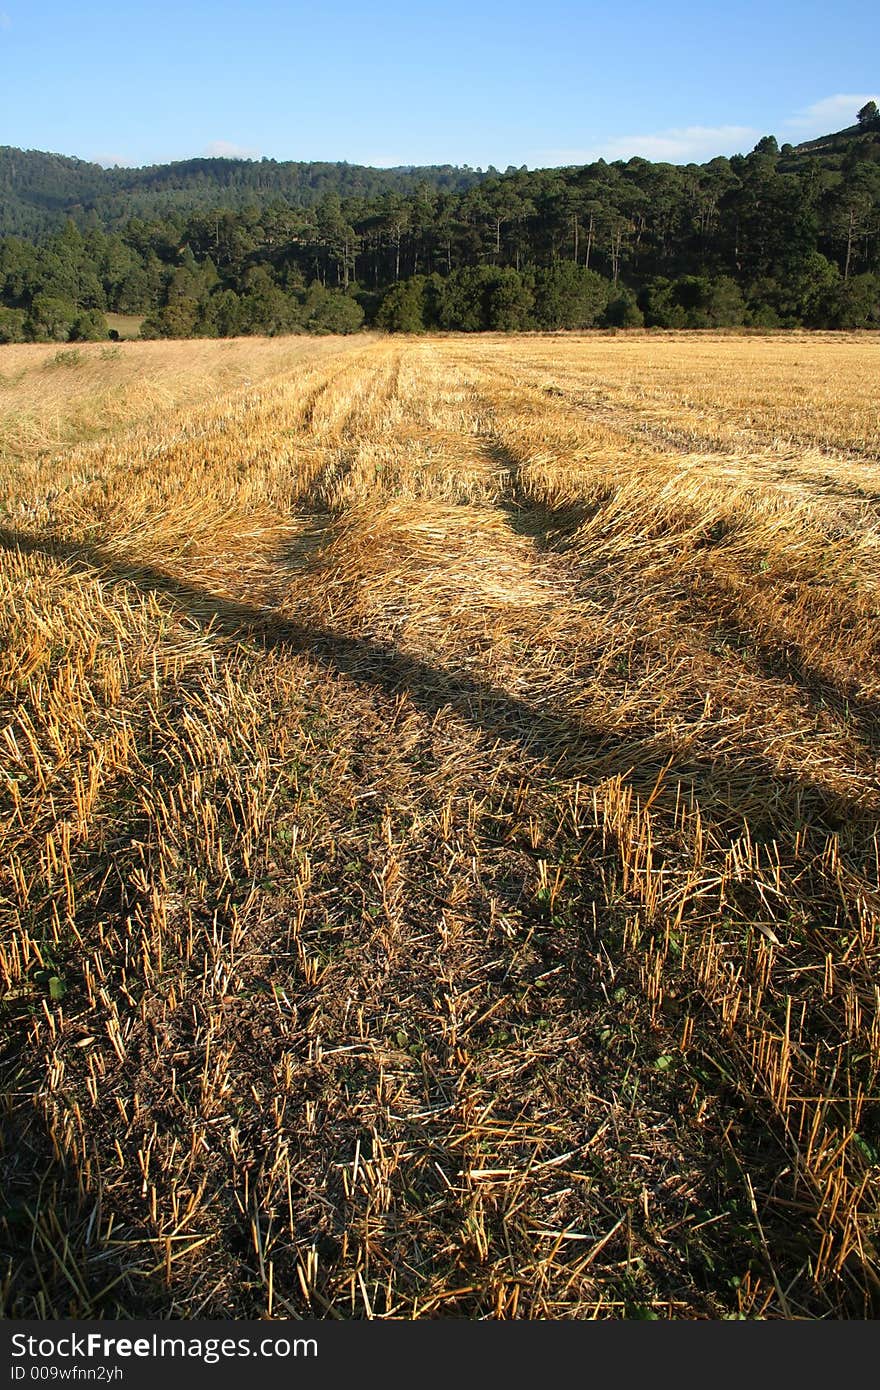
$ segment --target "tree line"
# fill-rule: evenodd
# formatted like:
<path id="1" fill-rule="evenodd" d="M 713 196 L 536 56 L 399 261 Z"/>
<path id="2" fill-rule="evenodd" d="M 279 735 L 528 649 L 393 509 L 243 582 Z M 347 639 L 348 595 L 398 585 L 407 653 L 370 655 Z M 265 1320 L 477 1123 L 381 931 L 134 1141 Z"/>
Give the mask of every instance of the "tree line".
<path id="1" fill-rule="evenodd" d="M 749 154 L 680 167 L 638 159 L 566 169 L 493 171 L 457 188 L 421 180 L 408 192 L 395 188 L 349 196 L 325 190 L 311 206 L 296 206 L 276 196 L 242 206 L 191 207 L 160 217 L 133 216 L 107 227 L 94 210 L 37 239 L 10 235 L 0 241 L 0 342 L 106 336 L 106 311 L 143 315 L 145 336 L 227 336 L 251 333 L 350 332 L 367 323 L 393 331 L 571 329 L 594 327 L 880 327 L 880 118 L 869 102 L 853 128 L 805 149 L 793 149 L 765 136 Z"/>
<path id="2" fill-rule="evenodd" d="M 131 218 L 163 218 L 221 206 L 234 210 L 278 201 L 293 207 L 311 207 L 330 193 L 342 197 L 375 198 L 389 192 L 411 193 L 423 185 L 447 191 L 463 191 L 485 177 L 484 172 L 451 165 L 378 169 L 341 162 L 303 162 L 230 158 L 226 157 L 198 158 L 142 168 L 105 167 L 72 157 L 0 146 L 0 235 L 18 235 L 33 238 L 59 231 L 69 215 L 81 225 L 93 220 L 105 230 L 120 229 Z"/>

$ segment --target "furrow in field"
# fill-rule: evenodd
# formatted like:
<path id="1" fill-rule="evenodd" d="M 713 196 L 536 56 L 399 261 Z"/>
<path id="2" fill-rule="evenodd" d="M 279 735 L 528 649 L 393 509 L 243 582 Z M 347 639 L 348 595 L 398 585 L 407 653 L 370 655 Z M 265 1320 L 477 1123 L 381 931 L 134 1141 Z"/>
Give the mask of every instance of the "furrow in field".
<path id="1" fill-rule="evenodd" d="M 563 408 L 555 415 L 535 393 L 497 385 L 492 375 L 483 379 L 483 390 L 494 411 L 489 431 L 497 456 L 508 464 L 510 496 L 524 520 L 565 553 L 589 590 L 604 572 L 618 585 L 625 579 L 634 592 L 653 586 L 662 594 L 667 619 L 693 625 L 695 618 L 706 623 L 708 644 L 729 644 L 732 630 L 769 673 L 782 673 L 815 697 L 854 714 L 865 738 L 875 743 L 877 715 L 876 674 L 880 639 L 875 598 L 880 584 L 880 537 L 874 516 L 861 507 L 847 511 L 818 497 L 786 495 L 767 474 L 759 484 L 746 467 L 725 466 L 721 474 L 702 457 L 662 457 L 639 451 L 591 421 L 578 423 Z M 860 640 L 851 641 L 850 624 Z"/>

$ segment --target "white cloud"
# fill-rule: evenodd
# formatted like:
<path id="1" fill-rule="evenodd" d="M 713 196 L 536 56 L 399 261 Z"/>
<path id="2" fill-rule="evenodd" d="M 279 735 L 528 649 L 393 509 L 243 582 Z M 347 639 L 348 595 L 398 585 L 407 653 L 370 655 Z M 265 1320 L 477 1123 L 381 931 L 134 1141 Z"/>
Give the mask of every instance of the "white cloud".
<path id="1" fill-rule="evenodd" d="M 368 154 L 364 157 L 355 161 L 367 167 L 383 169 L 405 167 L 429 162 L 409 159 L 399 155 L 384 154 Z"/>
<path id="2" fill-rule="evenodd" d="M 123 154 L 101 153 L 93 156 L 93 162 L 105 168 L 118 167 L 131 167 L 131 161 L 127 160 Z"/>
<path id="3" fill-rule="evenodd" d="M 9 30 L 12 26 L 12 20 L 9 14 L 4 11 L 0 11 L 0 30 Z"/>
<path id="4" fill-rule="evenodd" d="M 260 152 L 255 148 L 240 145 L 236 143 L 220 139 L 210 142 L 201 153 L 206 157 L 221 157 L 237 159 L 260 158 Z"/>
<path id="5" fill-rule="evenodd" d="M 587 149 L 559 149 L 539 152 L 533 167 L 554 167 L 562 165 L 591 163 L 601 158 L 611 161 L 639 156 L 650 160 L 680 164 L 708 160 L 720 154 L 746 152 L 753 147 L 761 132 L 749 126 L 729 125 L 714 127 L 695 125 L 682 128 L 672 128 L 653 133 L 617 136 Z"/>
<path id="6" fill-rule="evenodd" d="M 785 127 L 809 136 L 825 134 L 855 124 L 857 112 L 868 101 L 872 99 L 871 94 L 837 94 L 822 99 L 800 110 L 784 122 Z"/>
<path id="7" fill-rule="evenodd" d="M 589 164 L 601 158 L 610 162 L 638 156 L 654 161 L 680 164 L 704 162 L 716 156 L 749 152 L 761 136 L 771 132 L 749 126 L 733 124 L 713 127 L 698 125 L 660 130 L 652 133 L 612 136 L 589 147 L 548 149 L 536 152 L 530 161 L 531 168 Z M 799 110 L 781 122 L 781 127 L 795 139 L 804 140 L 855 124 L 857 111 L 872 98 L 870 94 L 837 94 L 823 98 Z"/>

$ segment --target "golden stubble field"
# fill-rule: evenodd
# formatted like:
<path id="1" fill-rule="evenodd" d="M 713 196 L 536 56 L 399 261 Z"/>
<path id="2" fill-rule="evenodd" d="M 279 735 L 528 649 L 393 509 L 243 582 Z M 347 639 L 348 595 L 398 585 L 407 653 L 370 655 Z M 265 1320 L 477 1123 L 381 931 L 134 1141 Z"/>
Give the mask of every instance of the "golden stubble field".
<path id="1" fill-rule="evenodd" d="M 858 1317 L 880 1309 L 880 1018 L 878 1012 L 880 653 L 880 344 L 867 336 L 584 335 L 580 337 L 267 340 L 0 349 L 0 1012 L 3 1107 L 0 1197 L 0 1310 L 6 1317 Z"/>

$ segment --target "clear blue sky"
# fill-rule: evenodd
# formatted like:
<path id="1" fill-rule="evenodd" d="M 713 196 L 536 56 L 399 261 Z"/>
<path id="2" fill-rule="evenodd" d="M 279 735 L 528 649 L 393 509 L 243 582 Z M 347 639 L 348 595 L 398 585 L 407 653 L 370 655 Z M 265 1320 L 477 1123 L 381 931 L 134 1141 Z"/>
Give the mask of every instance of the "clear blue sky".
<path id="1" fill-rule="evenodd" d="M 877 95 L 880 82 L 880 18 L 873 0 L 752 0 L 732 5 L 703 0 L 431 0 L 332 0 L 305 5 L 299 0 L 152 0 L 0 0 L 0 143 L 112 162 L 143 164 L 214 153 L 380 164 L 441 163 L 539 166 L 642 154 L 679 162 L 750 149 L 762 133 L 795 142 L 853 122 L 855 100 Z"/>

